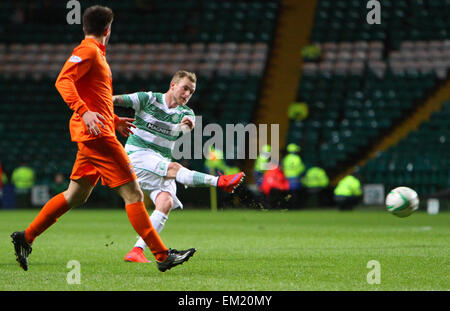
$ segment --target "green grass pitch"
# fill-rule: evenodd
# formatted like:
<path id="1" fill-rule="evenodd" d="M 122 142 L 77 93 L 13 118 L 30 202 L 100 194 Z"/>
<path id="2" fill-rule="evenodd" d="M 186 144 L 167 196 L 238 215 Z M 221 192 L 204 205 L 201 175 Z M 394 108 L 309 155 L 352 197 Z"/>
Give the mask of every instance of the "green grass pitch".
<path id="1" fill-rule="evenodd" d="M 214 212 L 205 210 L 177 210 L 172 213 L 161 236 L 168 247 L 182 249 L 196 246 L 198 252 L 187 262 L 164 273 L 159 272 L 154 262 L 146 264 L 127 263 L 123 261 L 124 255 L 134 244 L 136 235 L 128 221 L 125 210 L 85 210 L 79 208 L 71 211 L 35 241 L 27 272 L 21 270 L 15 260 L 10 235 L 13 231 L 24 229 L 37 213 L 37 210 L 0 211 L 0 252 L 2 256 L 0 263 L 0 291 L 53 290 L 85 290 L 208 291 L 255 290 L 259 291 L 386 290 L 449 290 L 450 244 L 450 213 L 435 215 L 418 212 L 407 218 L 401 219 L 382 211 L 365 211 L 341 212 L 333 210 L 285 211 L 229 210 Z M 67 275 L 72 269 L 66 266 L 71 259 L 80 262 L 80 284 L 67 284 Z M 380 284 L 369 284 L 367 275 L 374 271 L 366 266 L 371 259 L 380 262 Z M 150 253 L 146 250 L 147 257 L 153 259 Z"/>

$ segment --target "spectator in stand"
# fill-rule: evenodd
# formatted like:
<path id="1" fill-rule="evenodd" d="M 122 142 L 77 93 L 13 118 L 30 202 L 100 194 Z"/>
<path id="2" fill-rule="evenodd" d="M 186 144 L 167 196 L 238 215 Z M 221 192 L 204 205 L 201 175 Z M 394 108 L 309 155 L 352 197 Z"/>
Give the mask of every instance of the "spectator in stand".
<path id="1" fill-rule="evenodd" d="M 301 208 L 303 204 L 303 187 L 301 181 L 301 177 L 305 170 L 305 167 L 301 158 L 299 154 L 301 149 L 299 145 L 293 143 L 289 143 L 286 149 L 287 155 L 283 159 L 282 164 L 283 172 L 285 176 L 289 182 L 289 192 L 291 196 L 289 200 L 289 206 L 292 208 Z"/>
<path id="2" fill-rule="evenodd" d="M 67 181 L 62 173 L 59 172 L 55 174 L 54 181 L 50 184 L 49 189 L 50 187 L 50 194 L 52 197 L 66 190 L 69 184 L 69 182 Z"/>
<path id="3" fill-rule="evenodd" d="M 293 121 L 301 121 L 307 118 L 309 114 L 309 109 L 308 105 L 304 102 L 292 102 L 288 108 L 288 118 Z"/>
<path id="4" fill-rule="evenodd" d="M 316 62 L 320 61 L 322 52 L 320 46 L 316 44 L 312 44 L 302 48 L 301 53 L 303 60 L 310 62 Z"/>
<path id="5" fill-rule="evenodd" d="M 265 194 L 268 205 L 272 208 L 286 208 L 287 204 L 289 192 L 289 182 L 285 176 L 282 170 L 279 166 L 274 166 L 265 172 L 261 186 L 259 190 Z"/>
<path id="6" fill-rule="evenodd" d="M 328 187 L 329 185 L 329 179 L 324 169 L 318 166 L 313 166 L 306 171 L 305 175 L 302 179 L 302 183 L 307 190 L 307 196 L 312 197 L 316 197 L 317 205 L 320 206 L 326 206 L 331 204 L 332 199 L 330 195 L 331 191 Z"/>
<path id="7" fill-rule="evenodd" d="M 35 183 L 35 175 L 34 171 L 26 162 L 22 162 L 22 164 L 13 171 L 11 177 L 11 181 L 15 188 L 15 192 L 17 200 L 18 208 L 26 208 L 30 207 L 31 203 L 31 190 Z"/>
<path id="8" fill-rule="evenodd" d="M 263 180 L 264 175 L 267 170 L 267 166 L 269 165 L 271 158 L 271 146 L 269 145 L 264 145 L 261 149 L 261 151 L 258 156 L 255 162 L 254 171 L 254 176 L 258 187 L 261 187 Z"/>
<path id="9" fill-rule="evenodd" d="M 362 197 L 362 193 L 361 184 L 359 180 L 357 179 L 355 175 L 348 175 L 339 181 L 337 186 L 334 191 L 335 202 L 337 203 L 340 210 L 344 211 L 348 210 L 352 210 L 360 201 Z"/>

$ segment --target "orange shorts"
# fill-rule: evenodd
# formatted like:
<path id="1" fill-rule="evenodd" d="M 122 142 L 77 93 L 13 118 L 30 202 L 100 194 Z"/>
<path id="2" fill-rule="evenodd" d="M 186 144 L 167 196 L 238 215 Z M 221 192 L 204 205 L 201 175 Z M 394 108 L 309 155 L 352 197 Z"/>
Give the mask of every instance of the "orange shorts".
<path id="1" fill-rule="evenodd" d="M 102 184 L 112 188 L 117 187 L 137 179 L 132 165 L 124 148 L 117 138 L 112 136 L 108 136 L 93 140 L 78 143 L 78 151 L 70 179 L 77 180 L 81 178 L 85 178 L 90 181 L 92 185 L 96 184 L 101 176 Z"/>

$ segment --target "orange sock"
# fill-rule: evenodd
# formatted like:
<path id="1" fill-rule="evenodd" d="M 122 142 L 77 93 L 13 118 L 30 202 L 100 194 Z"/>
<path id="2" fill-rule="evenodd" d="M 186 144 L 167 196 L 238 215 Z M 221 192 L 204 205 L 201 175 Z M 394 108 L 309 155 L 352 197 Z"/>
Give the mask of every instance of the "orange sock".
<path id="1" fill-rule="evenodd" d="M 146 210 L 143 202 L 137 202 L 126 205 L 126 211 L 129 219 L 132 225 L 135 230 L 142 238 L 146 243 L 149 248 L 155 257 L 159 261 L 164 261 L 167 257 L 167 247 L 165 246 L 158 233 L 153 227 L 148 214 Z"/>
<path id="2" fill-rule="evenodd" d="M 66 200 L 62 192 L 48 201 L 25 231 L 25 237 L 28 243 L 33 243 L 34 239 L 38 236 L 53 224 L 57 221 L 57 219 L 65 213 L 70 209 L 67 204 Z"/>

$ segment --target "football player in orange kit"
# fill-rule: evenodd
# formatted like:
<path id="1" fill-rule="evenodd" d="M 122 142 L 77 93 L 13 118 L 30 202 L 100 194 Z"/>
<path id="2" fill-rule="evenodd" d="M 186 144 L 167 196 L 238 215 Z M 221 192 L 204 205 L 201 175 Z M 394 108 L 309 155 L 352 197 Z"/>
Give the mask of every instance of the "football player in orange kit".
<path id="1" fill-rule="evenodd" d="M 105 57 L 105 49 L 110 36 L 113 13 L 109 7 L 94 6 L 85 10 L 83 17 L 83 30 L 86 38 L 75 49 L 64 65 L 57 79 L 55 86 L 70 109 L 74 111 L 70 123 L 71 139 L 78 144 L 78 151 L 71 175 L 71 180 L 67 190 L 55 196 L 47 202 L 25 231 L 17 231 L 11 235 L 13 242 L 17 261 L 24 270 L 28 270 L 28 257 L 32 250 L 31 245 L 35 238 L 56 222 L 59 217 L 72 208 L 81 205 L 87 200 L 100 177 L 103 184 L 115 189 L 123 199 L 128 217 L 135 231 L 143 238 L 155 257 L 159 270 L 163 272 L 188 260 L 195 252 L 194 248 L 183 251 L 167 249 L 157 232 L 153 227 L 143 202 L 144 196 L 137 182 L 133 168 L 122 145 L 116 138 L 115 130 L 125 136 L 129 136 L 132 118 L 120 118 L 114 114 L 112 95 L 112 75 Z"/>

